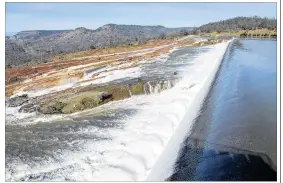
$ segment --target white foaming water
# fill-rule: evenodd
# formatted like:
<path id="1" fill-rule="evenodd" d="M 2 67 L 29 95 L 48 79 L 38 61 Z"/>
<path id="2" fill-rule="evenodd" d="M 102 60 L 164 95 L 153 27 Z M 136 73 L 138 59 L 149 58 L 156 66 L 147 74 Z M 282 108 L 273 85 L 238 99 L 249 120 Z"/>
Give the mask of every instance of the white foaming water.
<path id="1" fill-rule="evenodd" d="M 99 84 L 106 83 L 111 81 L 120 79 L 125 78 L 138 78 L 141 74 L 140 70 L 142 70 L 138 67 L 133 67 L 135 68 L 131 68 L 123 70 L 116 70 L 102 73 L 97 76 L 99 79 L 91 80 L 87 82 L 77 84 L 80 82 L 89 79 L 90 74 L 89 74 L 82 79 L 80 80 L 74 78 L 70 79 L 64 80 L 61 85 L 49 88 L 44 89 L 40 89 L 32 91 L 18 91 L 14 93 L 11 97 L 19 96 L 25 94 L 26 94 L 30 97 L 35 97 L 47 94 L 56 92 L 61 91 L 65 89 L 71 88 L 78 85 L 80 86 L 84 86 L 92 84 Z M 108 69 L 110 68 L 105 68 Z"/>
<path id="2" fill-rule="evenodd" d="M 6 121 L 5 119 L 6 124 L 13 125 L 13 124 L 16 125 L 18 124 L 25 125 L 31 124 L 39 122 L 50 122 L 56 120 L 65 119 L 72 119 L 68 116 L 72 116 L 67 114 L 62 114 L 48 115 L 42 114 L 35 112 L 27 113 L 19 112 L 19 110 L 21 107 L 22 106 L 16 107 L 10 107 L 6 106 L 5 109 L 5 113 Z"/>
<path id="3" fill-rule="evenodd" d="M 101 71 L 107 71 L 111 69 L 120 69 L 121 67 L 125 67 L 133 65 L 133 63 L 123 63 L 123 64 L 116 66 L 108 66 L 104 68 L 99 69 L 89 73 L 84 73 L 84 77 L 82 79 L 72 78 L 64 80 L 62 82 L 60 85 L 48 88 L 43 89 L 39 89 L 28 91 L 21 91 L 21 90 L 14 92 L 12 96 L 10 97 L 14 97 L 19 95 L 28 94 L 29 97 L 35 97 L 64 90 L 70 88 L 78 86 L 85 86 L 91 84 L 99 84 L 106 83 L 111 81 L 120 79 L 125 78 L 138 78 L 141 74 L 141 68 L 139 67 L 130 68 L 121 70 L 116 70 L 108 72 L 104 72 Z M 169 53 L 165 54 L 163 54 L 155 58 L 152 62 L 164 62 L 168 59 L 170 52 L 171 53 L 179 49 L 175 47 L 173 49 L 169 51 Z M 73 66 L 62 70 L 70 71 L 93 65 L 94 69 L 96 67 L 95 65 L 100 63 L 109 62 L 107 61 L 101 61 L 103 62 L 98 62 L 94 64 L 93 63 L 82 65 L 77 66 Z M 175 43 L 173 44 L 169 44 L 167 45 L 154 48 L 146 49 L 144 50 L 151 50 L 151 51 L 162 48 L 172 45 L 176 44 Z M 98 72 L 102 72 L 102 73 L 98 74 L 97 78 L 101 78 L 99 79 L 95 79 L 91 80 L 93 74 L 98 73 Z M 135 64 L 140 63 L 138 64 L 146 63 L 149 61 L 147 60 L 144 60 L 140 61 L 135 63 Z M 56 71 L 52 71 L 50 72 L 45 74 L 44 73 L 42 77 L 49 75 L 55 72 Z M 134 53 L 139 52 L 139 50 L 137 51 L 130 51 Z M 125 52 L 122 52 L 118 54 L 122 54 Z M 111 55 L 116 55 L 114 54 L 108 54 Z M 84 83 L 77 83 L 79 82 L 83 82 Z M 120 59 L 115 59 L 118 60 Z"/>
<path id="4" fill-rule="evenodd" d="M 173 173 L 174 169 L 174 164 L 177 158 L 180 146 L 183 141 L 185 137 L 189 133 L 194 121 L 195 117 L 196 117 L 204 99 L 208 92 L 215 75 L 217 71 L 228 46 L 231 41 L 215 45 L 211 51 L 205 54 L 200 57 L 195 59 L 199 66 L 196 69 L 195 67 L 191 78 L 184 78 L 178 85 L 185 90 L 181 91 L 189 95 L 191 99 L 186 104 L 187 108 L 186 113 L 179 122 L 178 126 L 175 133 L 171 137 L 167 144 L 162 153 L 159 157 L 151 171 L 148 175 L 146 179 L 148 181 L 158 181 L 167 179 Z M 201 59 L 203 60 L 202 64 L 199 64 Z"/>
<path id="5" fill-rule="evenodd" d="M 123 70 L 117 70 L 101 73 L 97 76 L 97 77 L 101 79 L 92 80 L 88 82 L 81 83 L 80 86 L 85 86 L 91 84 L 98 84 L 105 83 L 116 80 L 124 78 L 138 78 L 141 74 L 141 68 L 137 67 L 133 67 L 135 68 L 131 68 Z M 100 78 L 101 76 L 103 78 Z"/>
<path id="6" fill-rule="evenodd" d="M 107 67 L 84 75 L 84 77 L 80 80 L 76 79 L 72 79 L 65 81 L 63 81 L 61 85 L 49 88 L 30 91 L 18 91 L 14 93 L 11 97 L 14 97 L 18 95 L 27 94 L 31 97 L 34 97 L 44 95 L 50 93 L 61 91 L 72 87 L 79 81 L 79 82 L 90 79 L 91 77 L 94 73 L 103 71 L 112 68 L 118 68 L 122 67 L 118 65 L 118 66 L 111 67 Z M 90 84 L 99 84 L 109 82 L 118 79 L 125 78 L 126 75 L 130 78 L 136 78 L 140 76 L 140 68 L 136 67 L 137 68 L 131 68 L 123 70 L 117 70 L 105 73 L 101 73 L 96 77 L 103 77 L 103 78 L 96 80 L 89 81 L 78 85 L 84 86 Z M 146 51 L 151 52 L 155 50 L 170 46 L 175 44 L 177 43 L 172 43 L 174 44 L 170 44 L 153 48 L 146 49 L 127 52 L 123 52 L 114 54 L 110 54 L 100 55 L 101 56 L 106 56 L 117 55 L 127 53 L 134 53 L 142 51 Z M 93 65 L 94 65 L 95 68 L 95 64 L 90 63 L 90 64 L 81 65 L 77 66 L 73 66 L 63 70 L 71 71 L 74 70 Z M 175 48 L 172 50 L 167 54 L 160 55 L 157 59 L 157 60 L 161 60 L 163 61 L 167 59 L 169 54 L 175 50 L 177 49 Z M 55 71 L 51 71 L 51 72 L 44 74 L 43 77 L 49 75 Z M 96 64 L 103 63 L 109 61 L 103 61 L 101 62 L 97 62 Z M 143 55 L 147 53 L 148 52 L 145 52 L 140 55 Z M 147 60 L 145 61 L 139 62 L 142 63 L 147 62 Z M 121 64 L 124 66 L 128 66 L 126 65 L 128 64 Z M 128 65 L 131 65 L 133 63 L 129 63 Z M 120 59 L 115 59 L 118 60 Z M 25 81 L 26 82 L 29 80 Z"/>
<path id="7" fill-rule="evenodd" d="M 5 115 L 6 119 L 5 122 L 8 123 L 13 123 L 11 122 L 17 123 L 21 123 L 23 119 L 26 119 L 31 118 L 36 116 L 36 115 L 35 111 L 34 113 L 22 113 L 18 112 L 21 107 L 10 107 L 6 106 L 5 109 Z"/>
<path id="8" fill-rule="evenodd" d="M 53 87 L 45 89 L 39 89 L 27 91 L 22 91 L 20 90 L 14 93 L 11 97 L 11 98 L 25 94 L 26 94 L 30 97 L 35 97 L 47 94 L 56 92 L 61 91 L 65 89 L 71 88 L 76 82 L 75 80 L 70 80 L 69 83 Z M 70 83 L 71 82 L 73 83 Z"/>
<path id="9" fill-rule="evenodd" d="M 177 156 L 179 146 L 191 126 L 202 101 L 206 94 L 228 45 L 228 43 L 222 43 L 217 45 L 209 51 L 194 59 L 195 65 L 187 67 L 186 71 L 182 73 L 183 77 L 173 88 L 158 93 L 154 93 L 150 95 L 134 96 L 122 101 L 112 102 L 100 107 L 122 107 L 131 109 L 134 108 L 139 110 L 136 115 L 122 119 L 125 125 L 123 129 L 112 128 L 99 130 L 99 133 L 111 138 L 111 140 L 101 141 L 89 141 L 84 144 L 79 152 L 66 151 L 61 155 L 57 155 L 60 162 L 53 161 L 35 166 L 31 167 L 21 166 L 17 173 L 10 177 L 8 172 L 8 179 L 12 180 L 16 180 L 24 175 L 42 173 L 52 171 L 61 168 L 50 180 L 66 180 L 64 179 L 79 181 L 124 181 L 163 180 L 169 176 L 172 171 L 172 166 Z M 128 73 L 118 73 L 123 75 Z"/>

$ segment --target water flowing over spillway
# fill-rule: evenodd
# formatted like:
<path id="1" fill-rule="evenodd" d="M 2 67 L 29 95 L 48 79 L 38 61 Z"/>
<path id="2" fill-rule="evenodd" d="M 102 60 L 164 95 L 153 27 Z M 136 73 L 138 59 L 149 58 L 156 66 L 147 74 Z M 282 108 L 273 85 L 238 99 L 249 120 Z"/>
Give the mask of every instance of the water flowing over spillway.
<path id="1" fill-rule="evenodd" d="M 229 41 L 215 45 L 197 48 L 187 47 L 176 50 L 168 56 L 162 57 L 150 63 L 146 63 L 127 73 L 127 78 L 120 78 L 127 72 L 115 73 L 107 78 L 113 79 L 112 83 L 125 83 L 133 79 L 141 79 L 148 82 L 144 85 L 144 95 L 133 95 L 129 98 L 119 101 L 114 101 L 92 109 L 68 115 L 58 115 L 54 117 L 32 114 L 22 116 L 14 109 L 6 107 L 7 116 L 6 129 L 6 179 L 14 181 L 24 180 L 81 181 L 108 181 L 163 180 L 170 172 L 177 155 L 178 146 L 182 141 L 185 132 L 190 126 L 206 94 L 228 46 Z M 22 123 L 14 122 L 21 119 Z M 185 123 L 183 118 L 189 119 Z"/>
<path id="2" fill-rule="evenodd" d="M 209 91 L 196 118 L 192 127 L 188 129 L 178 152 L 178 157 L 175 161 L 173 170 L 166 179 L 172 181 L 276 181 L 277 177 L 277 157 L 276 153 L 278 149 L 277 144 L 277 110 L 276 92 L 277 88 L 276 79 L 277 72 L 276 61 L 276 40 L 272 39 L 236 39 L 229 46 Z"/>

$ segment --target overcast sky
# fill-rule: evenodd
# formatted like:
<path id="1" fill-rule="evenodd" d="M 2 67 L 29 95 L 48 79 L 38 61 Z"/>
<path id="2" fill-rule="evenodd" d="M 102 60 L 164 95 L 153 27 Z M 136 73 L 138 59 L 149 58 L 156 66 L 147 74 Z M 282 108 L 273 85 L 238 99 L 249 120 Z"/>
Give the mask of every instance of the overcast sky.
<path id="1" fill-rule="evenodd" d="M 197 26 L 214 21 L 222 20 L 238 16 L 254 16 L 254 15 L 271 18 L 276 17 L 276 3 L 6 3 L 6 32 L 18 32 L 24 30 L 52 30 L 73 29 L 77 27 L 85 27 L 90 29 L 94 29 L 108 23 L 123 24 L 154 25 L 163 25 L 167 27 Z"/>

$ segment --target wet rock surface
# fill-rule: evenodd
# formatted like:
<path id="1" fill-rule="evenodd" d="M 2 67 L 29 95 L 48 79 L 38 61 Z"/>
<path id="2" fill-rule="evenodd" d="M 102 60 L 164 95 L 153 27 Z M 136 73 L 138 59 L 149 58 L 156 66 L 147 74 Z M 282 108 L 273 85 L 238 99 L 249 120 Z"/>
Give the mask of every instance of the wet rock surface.
<path id="1" fill-rule="evenodd" d="M 28 95 L 25 94 L 23 95 L 12 98 L 8 100 L 8 106 L 11 107 L 17 107 L 22 105 L 23 104 L 28 102 L 29 100 Z"/>
<path id="2" fill-rule="evenodd" d="M 78 88 L 71 90 L 69 89 L 67 90 L 45 95 L 38 97 L 30 99 L 28 104 L 22 106 L 19 111 L 24 113 L 39 112 L 45 114 L 67 114 L 93 108 L 102 105 L 111 101 L 126 99 L 135 95 L 139 95 L 157 93 L 170 88 L 173 87 L 176 81 L 174 79 L 170 80 L 152 81 L 143 81 L 139 79 L 126 84 L 101 86 L 89 86 Z M 17 100 L 13 104 L 23 104 L 29 100 L 24 95 L 13 100 Z"/>
<path id="3" fill-rule="evenodd" d="M 38 111 L 40 108 L 39 106 L 32 103 L 24 105 L 19 109 L 19 112 L 28 113 L 30 113 Z"/>
<path id="4" fill-rule="evenodd" d="M 43 105 L 41 106 L 39 112 L 46 114 L 51 114 L 62 113 L 62 109 L 68 104 L 58 101 L 54 101 L 56 102 L 47 103 L 49 104 Z"/>

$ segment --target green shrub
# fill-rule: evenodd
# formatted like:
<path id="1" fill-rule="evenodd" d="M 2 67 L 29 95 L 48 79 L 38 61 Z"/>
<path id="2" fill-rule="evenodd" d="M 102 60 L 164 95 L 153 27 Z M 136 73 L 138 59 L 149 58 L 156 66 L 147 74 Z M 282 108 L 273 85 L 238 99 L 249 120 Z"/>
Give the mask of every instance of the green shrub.
<path id="1" fill-rule="evenodd" d="M 90 49 L 96 49 L 96 47 L 92 45 L 91 44 Z"/>
<path id="2" fill-rule="evenodd" d="M 43 111 L 47 114 L 62 113 L 62 109 L 68 104 L 60 102 L 56 102 L 52 105 L 48 106 L 46 111 Z"/>

